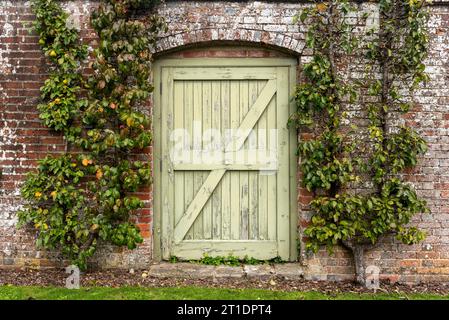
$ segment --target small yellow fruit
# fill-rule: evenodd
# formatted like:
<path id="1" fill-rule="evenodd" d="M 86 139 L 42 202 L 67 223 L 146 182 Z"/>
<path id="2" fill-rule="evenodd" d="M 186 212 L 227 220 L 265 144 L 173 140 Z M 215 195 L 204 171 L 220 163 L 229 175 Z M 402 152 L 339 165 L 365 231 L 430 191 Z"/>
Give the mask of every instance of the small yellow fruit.
<path id="1" fill-rule="evenodd" d="M 40 198 L 42 195 L 42 193 L 40 192 L 35 192 L 35 196 L 36 198 Z"/>
<path id="2" fill-rule="evenodd" d="M 134 120 L 131 118 L 127 118 L 126 122 L 128 126 L 129 127 L 130 127 L 134 124 Z"/>
<path id="3" fill-rule="evenodd" d="M 64 79 L 63 82 L 64 85 L 67 85 L 68 84 L 68 80 L 66 79 Z"/>
<path id="4" fill-rule="evenodd" d="M 40 39 L 39 42 L 39 44 L 43 46 L 44 44 L 45 46 L 45 42 L 44 39 Z"/>
<path id="5" fill-rule="evenodd" d="M 101 113 L 103 113 L 104 109 L 101 107 L 99 107 L 98 111 Z"/>
<path id="6" fill-rule="evenodd" d="M 96 177 L 98 180 L 102 178 L 103 174 L 102 170 L 100 168 L 98 171 L 97 169 L 96 176 Z"/>
<path id="7" fill-rule="evenodd" d="M 326 10 L 327 8 L 327 4 L 323 3 L 320 3 L 319 5 L 318 3 L 316 7 L 318 11 L 322 12 Z"/>
<path id="8" fill-rule="evenodd" d="M 59 104 L 61 101 L 61 99 L 60 98 L 56 98 L 54 101 L 55 104 Z"/>
<path id="9" fill-rule="evenodd" d="M 87 159 L 83 159 L 82 162 L 83 166 L 88 166 L 89 164 L 89 160 Z"/>
<path id="10" fill-rule="evenodd" d="M 52 199 L 55 199 L 57 195 L 57 192 L 56 191 L 53 191 L 53 193 L 52 191 L 50 195 L 54 198 Z"/>
<path id="11" fill-rule="evenodd" d="M 51 50 L 49 54 L 50 57 L 56 57 L 57 55 L 55 51 L 56 50 Z"/>

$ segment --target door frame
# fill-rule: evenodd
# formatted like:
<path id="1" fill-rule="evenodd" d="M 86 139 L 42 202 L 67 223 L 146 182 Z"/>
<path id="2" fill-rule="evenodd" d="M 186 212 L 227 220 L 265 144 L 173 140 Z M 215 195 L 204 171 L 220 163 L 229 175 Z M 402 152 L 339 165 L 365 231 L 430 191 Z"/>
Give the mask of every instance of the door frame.
<path id="1" fill-rule="evenodd" d="M 298 62 L 296 58 L 181 58 L 160 58 L 153 63 L 154 90 L 153 95 L 152 117 L 153 135 L 153 146 L 152 150 L 153 172 L 152 202 L 153 222 L 152 260 L 157 262 L 162 260 L 162 204 L 161 202 L 162 196 L 161 174 L 162 162 L 161 156 L 162 148 L 161 144 L 162 128 L 161 96 L 162 88 L 162 68 L 167 67 L 211 67 L 215 66 L 220 67 L 288 67 L 289 89 L 288 87 L 289 103 L 289 115 L 295 111 L 295 104 L 292 98 L 296 85 L 296 69 Z M 298 160 L 296 153 L 298 138 L 296 130 L 290 129 L 288 133 L 289 147 L 289 184 L 290 208 L 289 212 L 290 216 L 289 257 L 289 261 L 297 261 L 298 257 L 298 227 L 297 225 L 299 216 L 297 198 L 298 194 L 297 175 L 297 164 Z"/>

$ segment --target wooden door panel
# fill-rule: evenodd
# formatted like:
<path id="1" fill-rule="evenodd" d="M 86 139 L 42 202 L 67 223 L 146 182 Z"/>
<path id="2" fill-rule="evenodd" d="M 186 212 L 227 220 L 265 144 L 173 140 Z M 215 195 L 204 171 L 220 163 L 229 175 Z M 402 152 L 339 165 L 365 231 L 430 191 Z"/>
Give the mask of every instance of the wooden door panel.
<path id="1" fill-rule="evenodd" d="M 261 66 L 245 67 L 183 66 L 178 60 L 177 65 L 162 68 L 160 78 L 162 83 L 161 104 L 160 148 L 161 152 L 160 189 L 160 203 L 162 234 L 161 239 L 162 257 L 166 259 L 172 255 L 185 259 L 199 259 L 205 253 L 212 255 L 233 255 L 267 259 L 279 256 L 289 260 L 290 228 L 290 158 L 288 154 L 290 146 L 286 125 L 289 112 L 289 67 L 265 67 Z M 253 149 L 270 146 L 276 146 L 277 168 L 271 172 L 259 171 L 267 166 L 256 162 L 264 155 L 257 154 Z M 193 136 L 207 133 L 215 128 L 222 140 L 192 140 Z M 188 148 L 182 152 L 181 163 L 172 151 L 175 143 L 184 143 Z M 191 137 L 173 141 L 172 133 L 178 129 L 184 129 Z M 205 162 L 194 162 L 197 153 L 194 148 L 206 149 L 211 148 L 210 153 L 203 152 Z M 238 129 L 241 135 L 223 140 L 228 129 Z M 235 163 L 235 156 L 244 159 L 243 163 Z M 212 154 L 220 156 L 214 160 L 209 160 Z M 281 158 L 287 163 L 281 164 Z M 273 135 L 270 130 L 277 130 Z"/>

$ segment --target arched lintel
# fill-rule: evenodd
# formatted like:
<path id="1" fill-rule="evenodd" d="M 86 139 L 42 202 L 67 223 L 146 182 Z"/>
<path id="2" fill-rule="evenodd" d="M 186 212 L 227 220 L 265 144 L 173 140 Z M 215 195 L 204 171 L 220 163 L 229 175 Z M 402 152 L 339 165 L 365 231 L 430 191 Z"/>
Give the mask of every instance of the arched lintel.
<path id="1" fill-rule="evenodd" d="M 299 57 L 304 46 L 304 41 L 295 39 L 290 36 L 285 34 L 260 30 L 238 29 L 223 29 L 205 28 L 202 29 L 174 34 L 160 38 L 157 44 L 156 52 L 154 53 L 155 57 L 175 52 L 180 50 L 222 46 L 240 46 L 263 48 L 268 50 L 272 50 L 286 54 L 286 55 Z"/>

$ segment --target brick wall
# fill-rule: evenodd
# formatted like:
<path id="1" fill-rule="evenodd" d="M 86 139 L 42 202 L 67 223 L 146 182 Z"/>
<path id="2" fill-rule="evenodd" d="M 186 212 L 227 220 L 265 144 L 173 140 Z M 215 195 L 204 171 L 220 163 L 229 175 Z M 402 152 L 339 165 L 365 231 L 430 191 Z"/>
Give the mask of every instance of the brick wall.
<path id="1" fill-rule="evenodd" d="M 63 264 L 57 254 L 35 251 L 33 233 L 15 229 L 15 213 L 21 206 L 19 189 L 25 173 L 34 167 L 37 159 L 65 150 L 65 144 L 61 136 L 50 131 L 41 125 L 36 110 L 36 105 L 39 99 L 39 89 L 46 77 L 46 61 L 40 51 L 35 34 L 31 31 L 30 25 L 34 18 L 27 1 L 0 1 L 0 165 L 3 175 L 0 179 L 0 267 L 35 266 L 59 266 Z M 429 24 L 431 34 L 430 55 L 427 63 L 431 81 L 417 92 L 417 107 L 403 119 L 408 125 L 416 127 L 425 137 L 429 145 L 429 150 L 416 169 L 404 178 L 414 184 L 419 194 L 427 200 L 431 209 L 431 214 L 417 216 L 413 223 L 427 231 L 428 237 L 422 244 L 411 246 L 402 245 L 387 237 L 380 247 L 369 252 L 369 261 L 381 267 L 382 277 L 401 282 L 440 281 L 449 281 L 449 54 L 449 2 L 442 2 L 432 7 L 432 17 Z M 158 54 L 170 53 L 185 58 L 203 56 L 213 57 L 226 56 L 252 56 L 293 55 L 298 56 L 300 64 L 307 59 L 307 51 L 303 52 L 303 30 L 292 24 L 293 16 L 304 4 L 274 1 L 168 1 L 158 8 L 160 14 L 166 17 L 169 27 L 167 34 L 162 35 L 158 45 Z M 140 195 L 148 205 L 136 217 L 145 239 L 145 243 L 133 252 L 104 245 L 96 255 L 95 262 L 102 267 L 124 267 L 145 268 L 151 261 L 151 190 L 143 190 Z M 302 263 L 307 265 L 307 277 L 312 279 L 337 280 L 353 278 L 353 266 L 348 252 L 338 248 L 333 256 L 329 256 L 324 250 L 313 256 L 302 255 Z M 66 1 L 65 6 L 72 14 L 73 22 L 80 28 L 83 41 L 95 46 L 95 35 L 89 27 L 89 14 L 97 1 Z M 300 223 L 299 228 L 300 233 L 310 215 L 306 209 L 311 197 L 300 187 L 298 195 Z M 225 49 L 220 46 L 229 44 L 235 45 Z M 242 45 L 241 49 L 234 49 L 236 45 Z M 197 49 L 199 43 L 203 49 Z"/>

